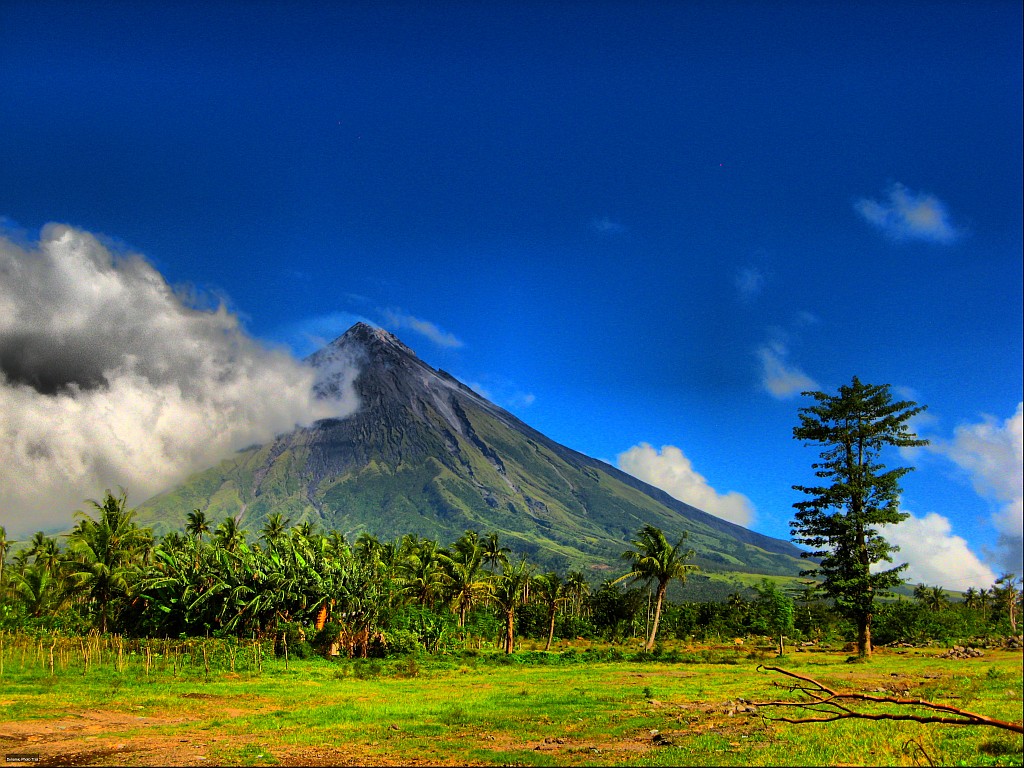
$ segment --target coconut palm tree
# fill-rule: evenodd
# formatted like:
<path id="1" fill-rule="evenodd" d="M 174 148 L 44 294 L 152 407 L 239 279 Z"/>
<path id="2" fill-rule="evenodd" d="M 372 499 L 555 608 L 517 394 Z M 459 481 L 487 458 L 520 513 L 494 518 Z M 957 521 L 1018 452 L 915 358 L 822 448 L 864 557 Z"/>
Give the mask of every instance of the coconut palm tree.
<path id="1" fill-rule="evenodd" d="M 214 533 L 214 538 L 217 545 L 231 554 L 236 551 L 244 540 L 244 533 L 240 528 L 237 521 L 234 517 L 229 516 L 222 521 L 217 527 Z"/>
<path id="2" fill-rule="evenodd" d="M 284 517 L 282 513 L 274 513 L 268 517 L 261 529 L 261 538 L 266 542 L 269 547 L 273 547 L 277 545 L 285 534 L 290 523 L 290 519 Z"/>
<path id="3" fill-rule="evenodd" d="M 501 545 L 499 539 L 499 534 L 493 531 L 484 538 L 483 543 L 484 551 L 483 558 L 493 572 L 499 567 L 502 567 L 508 564 L 508 559 L 507 555 L 511 552 L 510 548 Z"/>
<path id="4" fill-rule="evenodd" d="M 407 549 L 405 555 L 398 560 L 397 569 L 402 593 L 409 596 L 422 606 L 430 608 L 442 590 L 444 574 L 437 550 L 437 542 L 427 539 L 421 540 L 414 536 L 408 543 L 404 542 L 400 550 Z"/>
<path id="5" fill-rule="evenodd" d="M 492 594 L 492 600 L 504 616 L 506 629 L 504 647 L 506 654 L 511 654 L 514 649 L 515 611 L 526 601 L 526 591 L 531 580 L 532 568 L 524 558 L 517 563 L 504 566 L 502 573 L 495 578 Z"/>
<path id="6" fill-rule="evenodd" d="M 210 528 L 205 512 L 197 508 L 187 514 L 187 522 L 185 528 L 186 533 L 194 537 L 201 542 L 204 534 L 210 534 Z"/>
<path id="7" fill-rule="evenodd" d="M 533 579 L 533 592 L 535 599 L 546 607 L 548 612 L 548 636 L 544 650 L 549 652 L 553 639 L 556 616 L 559 606 L 567 602 L 571 599 L 569 595 L 568 585 L 556 572 L 548 572 Z"/>
<path id="8" fill-rule="evenodd" d="M 11 543 L 17 543 L 8 539 L 6 530 L 4 526 L 0 526 L 0 600 L 6 594 L 4 586 L 4 570 L 6 562 L 6 558 L 9 552 Z"/>
<path id="9" fill-rule="evenodd" d="M 38 617 L 55 611 L 63 601 L 61 588 L 58 580 L 52 571 L 41 562 L 36 562 L 30 566 L 16 579 L 15 592 L 24 605 L 29 616 Z"/>
<path id="10" fill-rule="evenodd" d="M 453 545 L 450 550 L 440 552 L 438 556 L 445 574 L 447 600 L 458 617 L 458 627 L 464 627 L 467 614 L 477 604 L 489 597 L 491 592 L 491 583 L 482 567 L 484 559 L 484 547 L 475 531 L 467 530 Z"/>
<path id="11" fill-rule="evenodd" d="M 977 589 L 972 586 L 967 589 L 964 594 L 964 606 L 968 609 L 973 609 L 977 607 L 979 595 Z"/>
<path id="12" fill-rule="evenodd" d="M 115 601 L 127 595 L 140 574 L 140 560 L 149 543 L 150 535 L 149 529 L 139 528 L 134 521 L 135 510 L 127 508 L 125 492 L 122 488 L 120 495 L 116 497 L 108 490 L 102 502 L 91 500 L 87 502 L 99 515 L 95 520 L 82 510 L 75 513 L 81 520 L 69 536 L 69 566 L 72 589 L 86 596 L 96 606 L 99 632 L 104 633 L 109 630 L 111 610 Z"/>
<path id="13" fill-rule="evenodd" d="M 1013 634 L 1017 635 L 1017 618 L 1020 608 L 1022 579 L 1015 574 L 1005 573 L 996 580 L 993 591 L 998 602 L 1006 610 Z"/>
<path id="14" fill-rule="evenodd" d="M 632 542 L 634 549 L 626 550 L 621 557 L 630 564 L 630 571 L 612 582 L 616 583 L 631 578 L 634 582 L 657 583 L 654 619 L 646 646 L 648 652 L 653 649 L 658 628 L 664 599 L 669 583 L 675 579 L 684 585 L 689 574 L 697 570 L 698 567 L 686 562 L 696 554 L 691 550 L 680 550 L 687 537 L 686 531 L 673 547 L 669 544 L 664 534 L 660 529 L 648 524 L 643 527 Z"/>

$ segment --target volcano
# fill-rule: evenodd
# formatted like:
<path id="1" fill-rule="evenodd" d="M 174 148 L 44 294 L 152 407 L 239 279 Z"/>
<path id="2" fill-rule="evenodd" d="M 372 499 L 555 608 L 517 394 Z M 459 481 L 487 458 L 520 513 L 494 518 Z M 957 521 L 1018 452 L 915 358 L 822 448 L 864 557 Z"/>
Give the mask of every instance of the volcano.
<path id="1" fill-rule="evenodd" d="M 361 406 L 347 418 L 322 420 L 243 451 L 139 506 L 139 519 L 160 532 L 183 528 L 187 512 L 199 508 L 214 522 L 231 515 L 253 534 L 273 513 L 283 513 L 294 524 L 306 521 L 345 533 L 350 541 L 364 530 L 385 541 L 411 533 L 449 544 L 469 528 L 484 534 L 497 531 L 503 544 L 546 568 L 621 569 L 620 554 L 643 524 L 658 526 L 673 542 L 685 531 L 696 556 L 692 561 L 706 571 L 796 575 L 806 564 L 793 544 L 757 533 L 701 511 L 609 465 L 553 441 L 443 371 L 432 368 L 390 332 L 360 323 L 306 360 L 318 371 L 318 394 L 327 398 L 353 387 Z"/>

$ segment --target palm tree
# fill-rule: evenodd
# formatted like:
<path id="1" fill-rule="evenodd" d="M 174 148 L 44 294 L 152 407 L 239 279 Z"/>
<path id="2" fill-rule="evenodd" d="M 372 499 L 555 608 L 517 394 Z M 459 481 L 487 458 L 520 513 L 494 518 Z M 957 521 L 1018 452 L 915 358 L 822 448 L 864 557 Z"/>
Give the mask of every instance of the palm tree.
<path id="1" fill-rule="evenodd" d="M 100 515 L 96 520 L 80 510 L 75 515 L 82 518 L 69 536 L 71 582 L 73 589 L 86 595 L 97 606 L 100 633 L 105 633 L 109 629 L 111 608 L 115 600 L 127 594 L 139 574 L 139 561 L 149 542 L 150 534 L 148 529 L 139 528 L 134 522 L 135 510 L 126 508 L 126 494 L 123 488 L 116 498 L 108 489 L 102 503 L 92 500 L 87 501 Z"/>
<path id="2" fill-rule="evenodd" d="M 567 583 L 562 581 L 561 577 L 556 572 L 548 572 L 533 579 L 534 596 L 547 608 L 549 629 L 546 644 L 544 650 L 549 652 L 553 639 L 557 610 L 560 605 L 570 600 Z"/>
<path id="3" fill-rule="evenodd" d="M 233 517 L 229 516 L 222 521 L 217 527 L 214 533 L 214 537 L 218 546 L 229 552 L 235 552 L 244 540 L 244 535 L 238 524 L 237 520 Z"/>
<path id="4" fill-rule="evenodd" d="M 967 589 L 964 594 L 964 605 L 968 610 L 977 607 L 979 596 L 978 590 L 972 586 Z"/>
<path id="5" fill-rule="evenodd" d="M 685 562 L 695 555 L 693 550 L 680 551 L 687 537 L 686 531 L 674 546 L 670 546 L 664 534 L 660 529 L 648 524 L 641 529 L 636 538 L 631 542 L 635 548 L 624 552 L 621 558 L 630 564 L 631 571 L 612 582 L 617 583 L 631 577 L 635 582 L 657 583 L 655 614 L 650 636 L 645 647 L 649 651 L 653 649 L 658 628 L 665 594 L 669 583 L 675 579 L 684 585 L 689 574 L 697 570 L 697 566 Z"/>
<path id="6" fill-rule="evenodd" d="M 531 579 L 532 569 L 524 558 L 514 565 L 505 564 L 502 573 L 496 578 L 491 598 L 504 615 L 506 628 L 505 641 L 505 653 L 510 654 L 514 651 L 515 612 L 525 601 L 527 588 Z"/>
<path id="7" fill-rule="evenodd" d="M 34 563 L 43 565 L 51 574 L 55 574 L 60 559 L 60 555 L 57 540 L 46 536 L 41 530 L 33 536 L 29 552 L 32 557 Z"/>
<path id="8" fill-rule="evenodd" d="M 24 605 L 30 617 L 40 617 L 57 609 L 62 601 L 58 582 L 51 570 L 41 563 L 37 562 L 25 570 L 17 579 L 15 591 Z"/>
<path id="9" fill-rule="evenodd" d="M 205 512 L 197 508 L 187 514 L 188 521 L 185 527 L 186 533 L 197 538 L 201 543 L 203 535 L 210 533 L 210 527 Z"/>
<path id="10" fill-rule="evenodd" d="M 945 606 L 948 601 L 943 588 L 939 586 L 934 586 L 930 587 L 923 584 L 920 584 L 915 587 L 913 594 L 915 599 L 919 600 L 925 607 L 932 611 L 941 611 Z"/>
<path id="11" fill-rule="evenodd" d="M 590 594 L 590 586 L 585 576 L 582 571 L 577 570 L 568 572 L 566 579 L 566 591 L 570 598 L 573 611 L 573 615 L 579 618 L 582 612 L 583 604 L 584 599 Z"/>
<path id="12" fill-rule="evenodd" d="M 499 540 L 499 533 L 492 531 L 483 541 L 484 552 L 483 559 L 489 566 L 492 572 L 498 567 L 504 566 L 508 564 L 508 559 L 507 555 L 511 552 L 510 548 L 501 546 Z"/>
<path id="13" fill-rule="evenodd" d="M 491 594 L 491 584 L 482 568 L 484 557 L 484 547 L 475 531 L 467 530 L 454 544 L 450 551 L 441 551 L 438 556 L 445 573 L 447 599 L 458 618 L 458 627 L 464 627 L 467 614 L 478 603 L 484 600 Z"/>
<path id="14" fill-rule="evenodd" d="M 402 592 L 410 596 L 422 606 L 430 608 L 441 591 L 444 574 L 437 553 L 437 543 L 428 539 L 420 540 L 414 536 L 408 543 L 408 551 L 398 564 L 398 570 L 402 587 Z"/>
<path id="15" fill-rule="evenodd" d="M 290 523 L 290 519 L 286 518 L 280 513 L 274 513 L 267 518 L 261 530 L 261 537 L 267 542 L 268 546 L 272 547 L 278 544 L 281 539 L 285 534 Z"/>
<path id="16" fill-rule="evenodd" d="M 1013 634 L 1017 635 L 1017 617 L 1021 600 L 1021 588 L 1022 579 L 1015 574 L 1007 573 L 999 577 L 995 582 L 993 589 L 996 598 L 1006 610 Z"/>
<path id="17" fill-rule="evenodd" d="M 6 558 L 10 549 L 10 545 L 15 542 L 8 539 L 6 530 L 4 526 L 0 526 L 0 600 L 5 595 L 4 584 L 4 569 L 6 562 Z"/>
<path id="18" fill-rule="evenodd" d="M 364 531 L 357 536 L 354 547 L 354 553 L 358 561 L 364 565 L 374 566 L 379 563 L 381 550 L 382 545 L 378 538 L 372 534 Z"/>

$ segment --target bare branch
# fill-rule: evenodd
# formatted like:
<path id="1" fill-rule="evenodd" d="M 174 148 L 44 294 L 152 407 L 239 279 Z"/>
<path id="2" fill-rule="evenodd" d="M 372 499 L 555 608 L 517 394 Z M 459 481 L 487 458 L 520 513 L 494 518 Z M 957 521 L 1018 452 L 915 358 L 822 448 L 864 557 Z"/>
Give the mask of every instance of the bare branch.
<path id="1" fill-rule="evenodd" d="M 756 707 L 791 707 L 810 710 L 824 716 L 800 718 L 782 717 L 768 718 L 779 722 L 802 723 L 832 722 L 843 719 L 885 720 L 960 725 L 981 725 L 995 727 L 1024 734 L 1024 724 L 1000 720 L 949 705 L 924 700 L 872 695 L 853 692 L 840 693 L 815 680 L 778 667 L 759 665 L 758 670 L 774 672 L 802 681 L 808 685 L 779 686 L 793 692 L 798 692 L 810 698 L 810 702 L 790 701 L 753 702 Z M 841 701 L 866 701 L 873 704 L 887 704 L 920 708 L 937 714 L 896 713 L 887 712 L 872 713 L 853 710 Z"/>

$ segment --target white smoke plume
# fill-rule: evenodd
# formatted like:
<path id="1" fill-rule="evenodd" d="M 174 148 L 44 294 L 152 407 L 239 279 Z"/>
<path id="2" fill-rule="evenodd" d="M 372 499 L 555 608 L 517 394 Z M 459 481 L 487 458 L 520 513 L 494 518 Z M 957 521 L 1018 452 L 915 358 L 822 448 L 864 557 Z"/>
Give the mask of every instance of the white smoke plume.
<path id="1" fill-rule="evenodd" d="M 87 498 L 99 498 L 105 488 L 126 487 L 130 503 L 138 503 L 240 449 L 316 419 L 350 414 L 358 404 L 350 386 L 335 400 L 318 399 L 313 392 L 315 373 L 284 351 L 267 348 L 248 335 L 223 304 L 215 310 L 197 308 L 189 297 L 173 290 L 159 272 L 140 255 L 115 253 L 91 234 L 62 224 L 44 226 L 38 242 L 24 246 L 0 235 L 0 521 L 12 535 L 70 525 L 72 512 Z"/>

